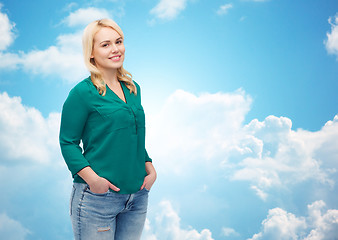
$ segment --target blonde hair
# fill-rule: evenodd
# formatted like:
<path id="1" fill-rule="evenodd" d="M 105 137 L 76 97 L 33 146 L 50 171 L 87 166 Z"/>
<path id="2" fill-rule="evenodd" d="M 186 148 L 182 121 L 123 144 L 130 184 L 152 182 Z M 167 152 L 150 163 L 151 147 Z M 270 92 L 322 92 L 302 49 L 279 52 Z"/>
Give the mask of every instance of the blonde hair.
<path id="1" fill-rule="evenodd" d="M 121 29 L 117 24 L 117 23 L 110 19 L 100 19 L 102 20 L 97 20 L 87 25 L 87 26 L 84 30 L 82 41 L 84 61 L 86 66 L 91 74 L 91 79 L 94 85 L 102 96 L 104 96 L 106 92 L 106 84 L 103 79 L 101 73 L 97 67 L 93 58 L 91 58 L 93 49 L 94 39 L 95 34 L 102 28 L 106 27 L 111 28 L 114 30 L 124 39 L 123 33 Z M 132 79 L 132 75 L 126 70 L 122 66 L 117 69 L 117 76 L 118 80 L 124 82 L 131 93 L 137 94 L 137 90 L 135 85 Z"/>

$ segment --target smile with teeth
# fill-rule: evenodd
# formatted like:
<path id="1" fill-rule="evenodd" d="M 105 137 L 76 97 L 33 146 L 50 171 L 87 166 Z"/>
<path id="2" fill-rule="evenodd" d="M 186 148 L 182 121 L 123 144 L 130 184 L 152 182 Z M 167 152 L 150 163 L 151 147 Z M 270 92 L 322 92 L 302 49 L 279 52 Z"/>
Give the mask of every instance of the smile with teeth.
<path id="1" fill-rule="evenodd" d="M 121 55 L 117 55 L 119 56 L 115 56 L 108 59 L 110 59 L 114 61 L 116 61 L 120 59 L 121 57 Z"/>

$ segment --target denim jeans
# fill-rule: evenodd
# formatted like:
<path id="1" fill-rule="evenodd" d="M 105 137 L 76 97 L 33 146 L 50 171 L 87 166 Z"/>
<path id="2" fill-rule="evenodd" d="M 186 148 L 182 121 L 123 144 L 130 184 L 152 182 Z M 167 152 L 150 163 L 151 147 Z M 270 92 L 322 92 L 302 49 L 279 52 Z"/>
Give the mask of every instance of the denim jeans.
<path id="1" fill-rule="evenodd" d="M 70 212 L 75 240 L 135 240 L 140 239 L 145 222 L 148 202 L 148 195 L 149 191 L 145 188 L 133 194 L 120 194 L 110 191 L 102 194 L 98 194 L 91 192 L 87 184 L 79 183 L 74 183 L 70 201 Z"/>

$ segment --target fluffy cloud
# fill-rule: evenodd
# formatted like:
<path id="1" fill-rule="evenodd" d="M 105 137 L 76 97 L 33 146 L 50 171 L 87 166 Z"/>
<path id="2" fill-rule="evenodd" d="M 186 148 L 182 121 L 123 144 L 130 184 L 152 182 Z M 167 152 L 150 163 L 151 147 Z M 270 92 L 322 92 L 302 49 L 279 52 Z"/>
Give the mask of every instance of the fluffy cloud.
<path id="1" fill-rule="evenodd" d="M 326 123 L 320 130 L 313 132 L 300 129 L 293 130 L 291 119 L 284 117 L 268 116 L 262 121 L 255 119 L 244 125 L 245 116 L 249 110 L 252 102 L 251 97 L 241 90 L 231 93 L 202 94 L 198 96 L 182 90 L 176 90 L 167 100 L 160 111 L 156 115 L 148 116 L 147 138 L 149 151 L 153 158 L 159 174 L 162 186 L 166 188 L 165 182 L 170 182 L 166 191 L 170 191 L 173 186 L 184 194 L 193 196 L 190 200 L 204 202 L 193 206 L 209 206 L 213 203 L 220 207 L 226 204 L 227 193 L 220 201 L 211 196 L 206 197 L 206 193 L 211 194 L 210 188 L 217 189 L 217 192 L 229 192 L 229 181 L 236 182 L 243 181 L 249 183 L 251 189 L 261 199 L 267 201 L 277 198 L 279 203 L 287 200 L 280 196 L 284 193 L 295 195 L 294 189 L 303 184 L 310 188 L 313 182 L 324 194 L 320 196 L 316 194 L 317 190 L 311 191 L 311 199 L 315 196 L 330 198 L 330 194 L 335 191 L 338 178 L 336 170 L 338 166 L 337 160 L 338 152 L 338 115 Z M 332 209 L 321 215 L 321 219 L 325 219 L 327 224 L 323 226 L 313 225 L 313 221 L 288 213 L 281 208 L 270 209 L 268 218 L 264 222 L 264 231 L 255 235 L 253 239 L 299 239 L 302 233 L 306 231 L 308 237 L 317 235 L 330 236 L 328 232 L 322 233 L 326 226 L 335 227 L 335 219 L 332 215 Z M 240 230 L 237 236 L 235 229 L 223 228 L 222 234 L 236 238 L 245 237 Z M 271 237 L 276 231 L 285 237 L 277 238 Z M 279 224 L 286 228 L 278 228 Z M 297 202 L 298 206 L 305 203 Z M 232 189 L 236 191 L 246 191 L 244 190 Z M 233 208 L 240 207 L 234 204 Z M 213 178 L 217 181 L 209 180 Z"/>
<path id="2" fill-rule="evenodd" d="M 30 73 L 36 74 L 56 76 L 60 77 L 65 80 L 71 82 L 77 82 L 88 74 L 88 72 L 86 69 L 82 55 L 81 44 L 81 40 L 82 32 L 78 32 L 74 34 L 59 35 L 57 39 L 57 44 L 54 46 L 52 46 L 45 50 L 34 50 L 26 54 L 22 54 L 21 57 L 22 61 L 20 63 L 25 70 Z"/>
<path id="3" fill-rule="evenodd" d="M 81 33 L 79 32 L 74 34 L 60 35 L 57 39 L 57 44 L 44 50 L 34 50 L 27 53 L 22 52 L 16 53 L 0 53 L 0 68 L 10 70 L 20 68 L 24 69 L 27 73 L 45 76 L 52 76 L 57 77 L 69 82 L 77 82 L 84 77 L 88 75 L 83 59 L 81 49 Z"/>
<path id="4" fill-rule="evenodd" d="M 239 236 L 239 232 L 238 234 L 234 229 L 230 228 L 223 227 L 222 230 L 222 235 L 226 236 L 224 237 L 235 236 Z"/>
<path id="5" fill-rule="evenodd" d="M 22 60 L 20 56 L 18 54 L 14 53 L 4 53 L 0 52 L 0 69 L 9 70 L 13 70 L 18 68 L 20 63 Z"/>
<path id="6" fill-rule="evenodd" d="M 24 227 L 23 227 L 21 223 L 8 217 L 7 214 L 2 213 L 1 215 L 0 213 L 0 235 L 3 239 L 10 240 L 22 240 L 26 239 L 26 237 L 30 232 L 29 230 Z"/>
<path id="7" fill-rule="evenodd" d="M 66 17 L 63 21 L 65 23 L 69 26 L 71 27 L 78 26 L 85 26 L 91 22 L 98 19 L 105 18 L 111 18 L 111 16 L 108 12 L 107 10 L 90 7 L 91 8 L 83 8 L 79 9 L 74 12 L 70 13 L 70 15 Z"/>
<path id="8" fill-rule="evenodd" d="M 52 76 L 57 77 L 69 82 L 77 82 L 89 74 L 83 62 L 81 43 L 82 29 L 74 33 L 70 34 L 59 35 L 56 40 L 56 44 L 43 50 L 33 50 L 26 53 L 24 52 L 12 53 L 0 52 L 0 69 L 8 69 L 23 68 L 27 73 L 48 76 Z M 79 9 L 69 14 L 69 16 L 62 21 L 69 26 L 82 26 L 97 18 L 110 17 L 109 13 L 105 10 L 93 8 L 88 8 L 84 9 Z M 10 32 L 8 29 L 8 32 L 6 36 L 10 36 Z M 2 21 L 1 16 L 0 17 L 0 21 Z M 8 46 L 3 44 L 2 46 Z"/>
<path id="9" fill-rule="evenodd" d="M 57 141 L 60 118 L 60 114 L 56 113 L 51 113 L 46 120 L 36 108 L 23 106 L 19 97 L 10 98 L 6 92 L 0 94 L 0 139 L 1 165 L 11 165 L 15 163 L 34 163 L 43 164 L 47 163 L 55 156 L 59 156 L 58 143 Z"/>
<path id="10" fill-rule="evenodd" d="M 187 2 L 189 0 L 160 0 L 160 2 L 152 9 L 151 9 L 150 13 L 156 16 L 157 18 L 167 20 L 171 20 L 175 18 L 178 14 L 186 8 Z"/>
<path id="11" fill-rule="evenodd" d="M 287 212 L 280 208 L 275 208 L 270 210 L 267 218 L 262 223 L 263 227 L 263 231 L 257 234 L 255 234 L 251 240 L 266 239 L 287 240 L 291 239 L 294 240 L 299 239 L 298 233 L 303 231 L 306 225 L 304 218 L 298 218 L 293 214 Z"/>
<path id="12" fill-rule="evenodd" d="M 332 18 L 331 16 L 328 20 L 328 21 L 331 26 L 331 32 L 329 33 L 327 33 L 327 38 L 324 42 L 326 48 L 329 54 L 333 54 L 337 56 L 337 60 L 338 58 L 338 12 L 335 17 Z"/>
<path id="13" fill-rule="evenodd" d="M 229 179 L 235 181 L 248 181 L 259 197 L 266 201 L 269 190 L 287 188 L 303 182 L 311 180 L 332 188 L 335 182 L 336 170 L 338 166 L 334 158 L 338 153 L 338 149 L 333 146 L 338 146 L 338 116 L 326 124 L 320 131 L 312 132 L 301 130 L 292 130 L 292 121 L 285 117 L 268 116 L 262 123 L 256 119 L 244 126 L 243 122 L 246 114 L 250 109 L 251 99 L 242 89 L 234 93 L 203 94 L 199 96 L 180 90 L 170 96 L 157 116 L 150 117 L 149 122 L 148 138 L 150 151 L 160 162 L 159 171 L 164 175 L 168 174 L 168 169 L 177 176 L 192 175 L 199 169 L 208 169 L 212 171 L 219 169 L 227 173 Z M 188 173 L 185 169 L 191 169 Z"/>
<path id="14" fill-rule="evenodd" d="M 9 97 L 7 93 L 0 93 L 0 149 L 1 153 L 0 164 L 0 185 L 1 191 L 0 206 L 0 214 L 5 208 L 8 215 L 0 215 L 0 235 L 5 239 L 53 239 L 54 236 L 64 239 L 71 239 L 72 235 L 59 229 L 64 229 L 71 228 L 67 214 L 67 208 L 71 184 L 71 177 L 62 158 L 58 142 L 58 137 L 60 122 L 60 113 L 51 113 L 46 117 L 42 116 L 41 112 L 34 108 L 23 105 L 20 97 Z M 11 220 L 8 216 L 16 216 L 16 220 Z M 29 234 L 26 228 L 29 225 Z M 46 227 L 53 226 L 53 228 Z"/>
<path id="15" fill-rule="evenodd" d="M 328 240 L 335 239 L 338 227 L 338 210 L 330 209 L 325 212 L 322 211 L 326 204 L 322 201 L 317 201 L 308 206 L 308 217 L 298 217 L 291 213 L 289 213 L 280 208 L 271 209 L 267 217 L 262 223 L 262 231 L 259 233 L 254 235 L 250 240 L 267 240 L 271 239 L 282 240 L 298 239 L 311 240 Z"/>
<path id="16" fill-rule="evenodd" d="M 322 201 L 317 201 L 312 204 L 308 205 L 309 215 L 307 221 L 309 222 L 309 226 L 312 228 L 308 236 L 303 240 L 325 240 L 334 239 L 337 237 L 338 227 L 338 209 L 330 209 L 323 213 L 323 209 L 324 209 L 326 204 Z"/>
<path id="17" fill-rule="evenodd" d="M 245 114 L 249 111 L 252 100 L 243 90 L 239 90 L 233 93 L 224 93 L 211 94 L 207 93 L 197 96 L 182 90 L 178 90 L 169 97 L 164 105 L 157 115 L 149 116 L 149 130 L 147 133 L 147 137 L 154 159 L 159 159 L 161 165 L 159 171 L 163 170 L 163 174 L 167 175 L 167 169 L 171 169 L 175 173 L 179 175 L 186 175 L 186 169 L 193 167 L 204 167 L 205 164 L 216 164 L 218 168 L 220 164 L 220 158 L 223 158 L 228 150 L 234 144 L 234 140 L 238 137 Z"/>
<path id="18" fill-rule="evenodd" d="M 216 13 L 219 15 L 223 15 L 227 14 L 229 9 L 233 8 L 233 4 L 229 3 L 230 4 L 225 4 L 219 7 L 219 8 Z"/>
<path id="19" fill-rule="evenodd" d="M 154 225 L 156 226 L 154 232 L 150 226 L 149 220 L 147 220 L 145 228 L 145 232 L 142 239 L 145 240 L 157 240 L 163 239 L 163 235 L 168 240 L 213 240 L 212 235 L 209 229 L 204 229 L 200 232 L 199 232 L 191 227 L 187 229 L 182 229 L 180 225 L 180 218 L 177 212 L 173 208 L 171 202 L 166 200 L 162 200 L 159 204 L 161 210 L 156 216 Z"/>
<path id="20" fill-rule="evenodd" d="M 262 122 L 255 120 L 252 121 L 242 129 L 245 136 L 237 142 L 236 147 L 231 154 L 236 160 L 240 155 L 243 160 L 234 168 L 235 172 L 231 179 L 238 180 L 247 180 L 251 182 L 253 188 L 262 199 L 266 199 L 267 195 L 264 191 L 276 187 L 288 186 L 308 180 L 314 180 L 322 184 L 332 187 L 335 183 L 332 177 L 338 167 L 329 156 L 336 156 L 338 150 L 329 146 L 338 145 L 338 120 L 337 115 L 333 121 L 328 122 L 320 131 L 314 132 L 305 131 L 300 129 L 294 132 L 291 128 L 291 120 L 283 117 L 278 118 L 273 116 L 269 116 Z"/>
<path id="21" fill-rule="evenodd" d="M 11 44 L 14 40 L 15 36 L 13 32 L 13 28 L 15 27 L 15 24 L 11 22 L 10 21 L 7 15 L 7 14 L 1 12 L 2 6 L 3 6 L 0 2 L 0 51 L 8 49 L 6 48 L 11 45 Z"/>

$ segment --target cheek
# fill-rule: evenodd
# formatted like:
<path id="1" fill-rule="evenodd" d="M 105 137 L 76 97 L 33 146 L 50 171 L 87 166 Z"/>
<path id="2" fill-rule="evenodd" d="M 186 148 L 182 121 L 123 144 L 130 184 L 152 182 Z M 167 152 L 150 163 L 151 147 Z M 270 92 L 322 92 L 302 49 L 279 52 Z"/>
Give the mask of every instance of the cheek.
<path id="1" fill-rule="evenodd" d="M 101 49 L 96 49 L 94 48 L 92 53 L 92 57 L 95 59 L 99 59 L 102 55 L 101 51 L 99 50 Z"/>
<path id="2" fill-rule="evenodd" d="M 93 58 L 97 65 L 99 65 L 103 64 L 104 60 L 105 62 L 106 56 L 107 54 L 101 51 L 95 51 L 97 52 L 93 53 Z"/>
<path id="3" fill-rule="evenodd" d="M 125 47 L 123 46 L 118 50 L 123 54 L 125 53 Z"/>

